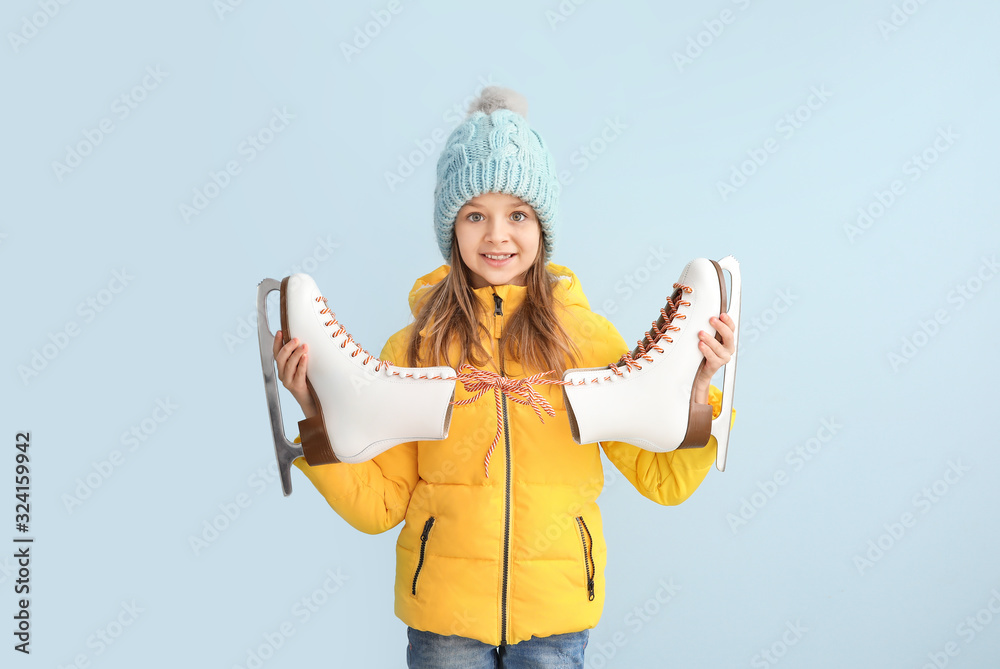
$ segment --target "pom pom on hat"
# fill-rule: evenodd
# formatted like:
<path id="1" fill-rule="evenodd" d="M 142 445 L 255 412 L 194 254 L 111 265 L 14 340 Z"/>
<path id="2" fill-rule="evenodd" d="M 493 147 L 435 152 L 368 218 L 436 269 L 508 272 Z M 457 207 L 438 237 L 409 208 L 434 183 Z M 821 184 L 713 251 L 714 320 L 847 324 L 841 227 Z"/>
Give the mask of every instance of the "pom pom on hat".
<path id="1" fill-rule="evenodd" d="M 454 129 L 446 141 L 437 165 L 437 184 L 435 190 L 434 226 L 439 248 L 445 260 L 450 260 L 455 219 L 460 209 L 470 200 L 484 193 L 496 192 L 514 195 L 533 208 L 539 220 L 546 254 L 550 259 L 553 251 L 554 227 L 560 185 L 557 178 L 553 158 L 542 138 L 527 122 L 528 105 L 525 97 L 512 89 L 490 85 L 471 103 L 466 119 Z"/>
<path id="2" fill-rule="evenodd" d="M 471 117 L 475 112 L 480 111 L 490 114 L 498 109 L 509 109 L 527 119 L 528 113 L 528 104 L 525 97 L 512 89 L 498 86 L 491 86 L 483 88 L 479 97 L 471 104 L 466 118 Z"/>

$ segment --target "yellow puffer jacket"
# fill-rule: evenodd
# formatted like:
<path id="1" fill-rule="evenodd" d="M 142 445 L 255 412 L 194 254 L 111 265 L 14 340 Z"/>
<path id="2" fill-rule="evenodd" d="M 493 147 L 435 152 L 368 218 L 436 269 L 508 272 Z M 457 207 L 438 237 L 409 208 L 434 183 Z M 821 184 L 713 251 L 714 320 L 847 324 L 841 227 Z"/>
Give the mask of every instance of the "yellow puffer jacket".
<path id="1" fill-rule="evenodd" d="M 371 534 L 387 531 L 405 520 L 396 547 L 395 613 L 404 623 L 418 630 L 473 638 L 492 645 L 515 644 L 530 637 L 581 631 L 597 625 L 604 604 L 606 551 L 597 499 L 604 483 L 599 444 L 578 445 L 573 441 L 559 385 L 536 385 L 557 412 L 542 423 L 531 408 L 502 397 L 503 433 L 486 470 L 483 461 L 496 433 L 498 418 L 495 396 L 491 390 L 471 405 L 454 407 L 447 440 L 399 444 L 365 463 L 310 466 L 300 459 L 295 462 L 335 510 L 355 528 Z M 665 506 L 682 503 L 699 486 L 716 459 L 715 438 L 706 447 L 655 454 L 625 443 L 601 443 L 607 457 L 643 495 Z M 566 308 L 561 321 L 581 351 L 580 367 L 598 367 L 614 362 L 629 348 L 609 321 L 592 312 L 573 272 L 551 263 L 548 269 L 561 277 L 555 296 Z M 506 285 L 474 290 L 489 314 L 492 340 L 483 342 L 495 357 L 504 322 L 525 297 L 525 287 Z M 391 336 L 379 357 L 403 365 L 411 325 Z M 409 300 L 414 312 L 427 289 L 444 278 L 450 268 L 446 264 L 416 281 Z M 525 376 L 517 363 L 507 363 L 506 375 L 512 379 Z M 713 387 L 710 394 L 716 415 L 720 412 L 719 391 Z M 458 383 L 456 402 L 473 395 Z"/>

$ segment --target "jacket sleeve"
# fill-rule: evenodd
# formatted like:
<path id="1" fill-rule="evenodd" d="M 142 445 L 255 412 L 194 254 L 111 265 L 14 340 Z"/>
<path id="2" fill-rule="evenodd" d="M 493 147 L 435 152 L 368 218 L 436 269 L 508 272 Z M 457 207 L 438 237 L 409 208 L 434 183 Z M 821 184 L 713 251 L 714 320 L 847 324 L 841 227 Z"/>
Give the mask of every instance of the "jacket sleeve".
<path id="1" fill-rule="evenodd" d="M 713 435 L 705 447 L 680 449 L 662 453 L 651 452 L 623 442 L 602 442 L 601 446 L 608 458 L 642 495 L 662 505 L 677 505 L 686 500 L 702 482 L 715 462 L 717 453 L 717 441 Z M 713 408 L 713 419 L 721 414 L 721 391 L 713 385 L 709 391 L 709 401 Z M 730 419 L 732 425 L 735 419 L 735 408 Z"/>
<path id="2" fill-rule="evenodd" d="M 371 460 L 355 464 L 342 463 L 314 466 L 308 465 L 302 457 L 293 462 L 307 477 L 335 511 L 356 529 L 371 534 L 385 532 L 402 522 L 412 493 L 418 480 L 417 459 L 417 442 L 407 442 L 388 449 Z M 397 359 L 390 338 L 379 357 L 392 363 Z"/>

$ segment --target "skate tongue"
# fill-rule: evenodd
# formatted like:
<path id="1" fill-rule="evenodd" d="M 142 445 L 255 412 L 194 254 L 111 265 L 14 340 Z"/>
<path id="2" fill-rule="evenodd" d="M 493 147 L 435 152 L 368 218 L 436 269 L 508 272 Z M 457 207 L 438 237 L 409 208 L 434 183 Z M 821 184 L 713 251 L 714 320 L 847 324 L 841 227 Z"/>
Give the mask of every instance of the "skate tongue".
<path id="1" fill-rule="evenodd" d="M 667 331 L 679 329 L 671 324 L 679 307 L 685 304 L 682 298 L 683 292 L 691 292 L 690 287 L 676 283 L 672 286 L 676 289 L 667 300 L 667 305 L 661 310 L 661 314 L 652 324 L 651 329 L 644 334 L 643 338 L 639 339 L 636 346 L 631 352 L 624 355 L 618 364 L 626 364 L 626 355 L 633 361 L 643 356 L 647 350 L 662 339 Z M 666 335 L 666 341 L 671 342 L 670 338 Z"/>

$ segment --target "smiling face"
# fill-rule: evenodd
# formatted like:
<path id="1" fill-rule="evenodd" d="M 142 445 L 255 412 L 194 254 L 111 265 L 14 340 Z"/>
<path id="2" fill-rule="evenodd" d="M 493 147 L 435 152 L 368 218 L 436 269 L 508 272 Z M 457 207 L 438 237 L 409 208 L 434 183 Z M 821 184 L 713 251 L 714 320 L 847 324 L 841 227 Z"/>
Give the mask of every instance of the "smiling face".
<path id="1" fill-rule="evenodd" d="M 541 228 L 534 210 L 514 195 L 498 193 L 486 193 L 473 198 L 459 210 L 454 227 L 456 239 L 462 259 L 471 271 L 474 288 L 509 284 L 525 286 L 525 276 L 538 254 L 541 241 Z"/>

